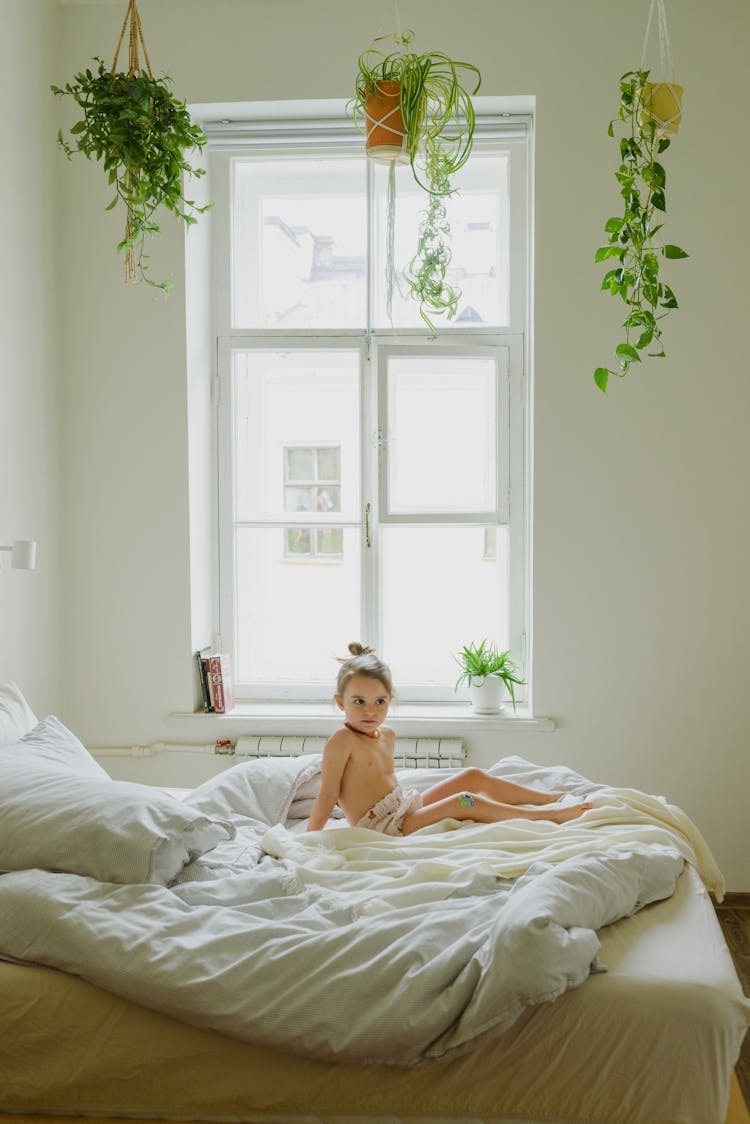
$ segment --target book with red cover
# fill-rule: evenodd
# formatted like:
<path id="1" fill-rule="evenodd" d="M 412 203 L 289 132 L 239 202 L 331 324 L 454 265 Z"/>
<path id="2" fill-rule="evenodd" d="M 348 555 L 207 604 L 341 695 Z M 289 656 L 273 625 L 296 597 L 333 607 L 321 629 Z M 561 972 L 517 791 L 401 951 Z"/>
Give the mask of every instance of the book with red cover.
<path id="1" fill-rule="evenodd" d="M 234 705 L 231 664 L 230 657 L 225 654 L 209 656 L 209 687 L 212 705 L 215 713 L 227 713 L 233 709 Z"/>

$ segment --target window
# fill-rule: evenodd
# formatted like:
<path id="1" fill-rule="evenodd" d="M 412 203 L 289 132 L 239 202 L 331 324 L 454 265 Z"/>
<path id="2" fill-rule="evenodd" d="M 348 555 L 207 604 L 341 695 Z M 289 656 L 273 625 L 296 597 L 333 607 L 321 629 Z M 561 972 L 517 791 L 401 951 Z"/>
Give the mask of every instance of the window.
<path id="1" fill-rule="evenodd" d="M 269 130 L 249 123 L 226 134 L 208 127 L 214 211 L 214 279 L 218 348 L 219 629 L 224 647 L 234 655 L 237 698 L 330 698 L 337 657 L 354 638 L 373 644 L 391 664 L 401 700 L 452 699 L 457 670 L 451 654 L 470 641 L 487 637 L 512 651 L 526 672 L 528 585 L 526 445 L 529 141 L 527 119 L 480 114 L 473 156 L 461 173 L 460 193 L 447 201 L 452 233 L 452 280 L 463 292 L 457 315 L 431 339 L 398 274 L 390 320 L 386 311 L 385 248 L 387 169 L 370 163 L 344 115 L 317 123 L 314 148 L 302 126 L 286 121 Z M 399 270 L 408 263 L 423 197 L 406 166 L 396 171 L 395 259 Z"/>
<path id="2" fill-rule="evenodd" d="M 298 446 L 284 447 L 284 510 L 291 512 L 319 512 L 340 511 L 340 446 Z M 286 529 L 286 556 L 293 558 L 340 558 L 343 551 L 343 539 L 340 527 L 294 527 Z"/>

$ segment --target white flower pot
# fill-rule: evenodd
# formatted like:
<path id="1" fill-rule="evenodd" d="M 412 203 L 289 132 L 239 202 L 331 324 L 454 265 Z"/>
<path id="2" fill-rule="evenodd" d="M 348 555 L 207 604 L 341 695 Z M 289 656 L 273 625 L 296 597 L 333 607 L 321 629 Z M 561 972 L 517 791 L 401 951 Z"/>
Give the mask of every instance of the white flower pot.
<path id="1" fill-rule="evenodd" d="M 469 684 L 468 689 L 474 713 L 485 715 L 502 713 L 503 704 L 509 696 L 505 682 L 496 676 L 488 676 L 480 679 L 472 679 Z"/>

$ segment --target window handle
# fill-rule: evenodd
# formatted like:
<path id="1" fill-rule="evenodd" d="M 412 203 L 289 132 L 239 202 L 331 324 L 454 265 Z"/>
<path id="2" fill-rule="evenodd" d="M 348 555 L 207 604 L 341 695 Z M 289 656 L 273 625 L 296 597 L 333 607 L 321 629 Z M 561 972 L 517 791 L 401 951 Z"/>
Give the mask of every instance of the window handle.
<path id="1" fill-rule="evenodd" d="M 370 502 L 367 502 L 365 509 L 365 534 L 366 546 L 370 549 L 372 545 L 370 531 L 370 515 L 372 506 Z"/>

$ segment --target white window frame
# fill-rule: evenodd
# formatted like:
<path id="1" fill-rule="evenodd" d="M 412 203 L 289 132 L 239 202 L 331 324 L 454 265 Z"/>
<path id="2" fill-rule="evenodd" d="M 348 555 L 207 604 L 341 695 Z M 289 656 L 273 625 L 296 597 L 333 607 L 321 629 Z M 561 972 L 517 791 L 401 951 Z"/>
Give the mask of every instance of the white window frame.
<path id="1" fill-rule="evenodd" d="M 499 450 L 498 467 L 497 511 L 485 513 L 487 527 L 507 522 L 510 530 L 509 643 L 524 678 L 530 680 L 530 405 L 531 257 L 532 117 L 527 114 L 502 114 L 496 106 L 502 99 L 474 99 L 494 106 L 478 107 L 478 144 L 485 135 L 499 134 L 515 150 L 511 165 L 510 204 L 513 217 L 510 257 L 510 324 L 503 328 L 441 328 L 433 341 L 423 329 L 366 330 L 245 330 L 231 326 L 230 228 L 231 159 L 248 155 L 246 150 L 268 148 L 269 155 L 300 151 L 296 139 L 300 127 L 285 118 L 203 121 L 208 137 L 212 194 L 217 206 L 212 213 L 214 320 L 216 336 L 215 404 L 216 452 L 218 619 L 215 633 L 225 651 L 234 652 L 234 528 L 232 494 L 232 352 L 237 349 L 342 349 L 359 351 L 361 432 L 360 517 L 355 523 L 334 512 L 325 514 L 326 526 L 357 527 L 362 539 L 362 639 L 380 648 L 379 576 L 380 572 L 379 526 L 388 522 L 415 525 L 440 523 L 483 525 L 476 513 L 445 516 L 395 515 L 382 510 L 378 497 L 385 497 L 381 445 L 387 438 L 387 394 L 383 369 L 388 357 L 430 347 L 448 354 L 507 350 L 507 377 L 503 377 L 498 400 Z M 299 684 L 292 687 L 237 683 L 235 696 L 241 701 L 284 699 L 317 701 L 330 698 L 331 685 Z M 329 105 L 329 115 L 317 120 L 313 133 L 330 152 L 359 139 L 349 122 L 332 113 Z M 398 682 L 401 702 L 456 702 L 456 695 L 434 687 Z M 530 704 L 530 684 L 515 693 L 520 704 Z M 284 527 L 303 524 L 301 520 L 275 521 Z M 274 525 L 274 521 L 258 520 L 257 525 Z M 305 527 L 315 522 L 306 512 Z M 378 420 L 366 433 L 368 419 Z M 372 293 L 367 300 L 371 319 Z"/>

